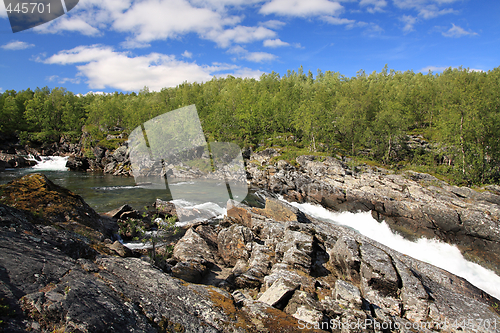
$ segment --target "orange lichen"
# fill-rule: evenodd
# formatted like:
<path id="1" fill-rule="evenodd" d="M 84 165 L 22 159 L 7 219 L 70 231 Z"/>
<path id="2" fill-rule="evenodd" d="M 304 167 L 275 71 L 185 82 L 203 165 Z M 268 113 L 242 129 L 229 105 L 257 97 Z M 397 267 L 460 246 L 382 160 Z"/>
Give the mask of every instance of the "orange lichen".
<path id="1" fill-rule="evenodd" d="M 209 296 L 214 306 L 215 307 L 220 309 L 223 313 L 229 317 L 230 321 L 223 323 L 227 326 L 232 327 L 236 327 L 251 332 L 255 332 L 255 327 L 247 317 L 245 313 L 236 307 L 233 300 L 229 298 L 210 287 L 208 289 Z"/>

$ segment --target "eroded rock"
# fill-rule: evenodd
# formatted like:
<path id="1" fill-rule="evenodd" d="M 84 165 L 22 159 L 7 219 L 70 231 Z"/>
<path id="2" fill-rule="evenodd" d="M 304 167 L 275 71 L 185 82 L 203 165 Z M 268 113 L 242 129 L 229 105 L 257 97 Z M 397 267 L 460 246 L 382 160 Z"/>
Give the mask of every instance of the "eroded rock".
<path id="1" fill-rule="evenodd" d="M 493 305 L 499 301 L 476 288 L 463 279 L 433 266 L 400 254 L 345 227 L 309 218 L 306 224 L 296 220 L 274 221 L 265 211 L 275 206 L 270 199 L 269 207 L 260 210 L 238 205 L 238 214 L 228 217 L 218 226 L 200 225 L 189 229 L 174 247 L 173 257 L 167 260 L 172 267 L 170 275 L 141 259 L 112 255 L 120 252 L 117 243 L 86 243 L 67 230 L 59 230 L 51 225 L 32 224 L 38 220 L 28 213 L 0 204 L 0 291 L 14 307 L 19 309 L 18 317 L 8 319 L 8 326 L 47 332 L 58 330 L 90 332 L 126 329 L 131 332 L 179 331 L 184 332 L 295 332 L 299 329 L 309 327 L 314 331 L 351 332 L 399 332 L 396 326 L 424 325 L 423 332 L 439 330 L 435 323 L 469 320 L 500 321 Z M 461 327 L 464 332 L 490 332 L 484 327 Z M 365 330 L 345 326 L 359 321 L 370 324 Z M 312 269 L 313 264 L 326 266 L 321 272 Z M 315 171 L 327 174 L 327 170 L 318 167 Z M 387 325 L 384 330 L 376 323 Z M 452 328 L 442 332 L 454 332 Z"/>

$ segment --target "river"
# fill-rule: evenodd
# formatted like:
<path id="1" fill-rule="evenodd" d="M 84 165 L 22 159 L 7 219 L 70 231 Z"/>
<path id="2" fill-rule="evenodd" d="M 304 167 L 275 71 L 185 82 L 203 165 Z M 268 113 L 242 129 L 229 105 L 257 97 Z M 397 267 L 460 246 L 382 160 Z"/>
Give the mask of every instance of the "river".
<path id="1" fill-rule="evenodd" d="M 500 299 L 500 277 L 490 270 L 466 260 L 456 247 L 436 240 L 422 238 L 415 242 L 408 240 L 393 232 L 385 222 L 380 223 L 373 219 L 370 213 L 334 213 L 318 205 L 290 203 L 311 216 L 332 223 L 348 226 L 362 234 L 402 253 L 444 269 L 466 279 L 477 287 Z M 127 203 L 135 209 L 142 209 L 146 206 L 150 205 L 158 198 L 165 200 L 171 199 L 164 189 L 152 189 L 147 186 L 136 185 L 133 177 L 122 177 L 107 175 L 100 173 L 70 172 L 65 168 L 65 160 L 59 157 L 51 158 L 46 158 L 35 167 L 23 169 L 11 169 L 0 173 L 0 184 L 4 184 L 13 179 L 29 173 L 42 172 L 53 182 L 70 190 L 82 196 L 86 202 L 98 212 L 102 213 L 116 208 Z M 177 203 L 187 205 L 195 205 L 200 209 L 210 210 L 214 215 L 224 215 L 227 197 L 216 195 L 217 191 L 200 191 L 200 186 L 194 182 L 180 180 L 168 185 L 182 187 L 187 196 Z M 258 202 L 253 194 L 256 191 L 250 190 L 244 203 L 257 206 Z M 207 181 L 206 186 L 224 186 L 219 181 Z M 188 193 L 194 194 L 191 198 Z"/>

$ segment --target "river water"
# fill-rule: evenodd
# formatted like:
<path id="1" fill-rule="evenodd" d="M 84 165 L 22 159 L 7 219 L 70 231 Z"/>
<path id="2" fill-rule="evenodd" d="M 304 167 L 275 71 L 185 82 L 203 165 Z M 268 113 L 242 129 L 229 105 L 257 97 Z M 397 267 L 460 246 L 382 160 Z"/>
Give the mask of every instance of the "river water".
<path id="1" fill-rule="evenodd" d="M 422 238 L 415 242 L 407 240 L 392 231 L 385 222 L 380 223 L 373 219 L 370 213 L 334 213 L 318 205 L 290 203 L 313 217 L 336 224 L 348 226 L 362 234 L 402 253 L 444 269 L 467 280 L 479 288 L 500 299 L 500 277 L 492 271 L 474 263 L 467 261 L 456 247 L 439 241 Z M 157 198 L 164 200 L 171 200 L 169 194 L 163 189 L 153 189 L 149 186 L 136 185 L 133 177 L 122 177 L 107 175 L 100 173 L 70 172 L 64 167 L 66 162 L 62 157 L 47 158 L 33 168 L 7 170 L 0 173 L 0 184 L 4 184 L 13 179 L 29 173 L 42 172 L 53 182 L 70 190 L 82 196 L 86 202 L 98 212 L 102 213 L 116 208 L 128 203 L 132 208 L 143 210 L 145 206 L 151 205 Z M 176 204 L 195 206 L 199 209 L 210 211 L 214 215 L 224 215 L 227 197 L 217 195 L 218 191 L 204 191 L 194 182 L 180 180 L 168 185 L 182 187 L 187 195 L 182 201 L 177 201 Z M 258 204 L 251 191 L 244 202 L 253 205 Z M 217 181 L 207 181 L 207 189 L 225 185 Z"/>
<path id="2" fill-rule="evenodd" d="M 14 179 L 30 173 L 43 173 L 53 182 L 74 192 L 83 197 L 86 202 L 99 213 L 103 213 L 127 204 L 138 210 L 144 210 L 144 206 L 149 206 L 155 202 L 157 198 L 167 201 L 172 199 L 167 191 L 151 184 L 136 184 L 133 177 L 112 176 L 108 174 L 85 172 L 70 172 L 65 166 L 67 158 L 59 157 L 43 157 L 44 160 L 34 167 L 21 169 L 8 169 L 0 174 L 0 184 L 4 184 Z M 201 205 L 203 209 L 209 209 L 219 212 L 215 215 L 224 214 L 228 197 L 225 188 L 225 183 L 217 180 L 206 180 L 188 181 L 179 179 L 168 183 L 172 192 L 177 193 L 182 192 L 182 200 L 177 200 L 175 204 L 184 205 Z M 235 195 L 234 199 L 242 201 L 242 195 Z M 253 197 L 249 196 L 246 202 L 250 201 L 254 204 Z"/>

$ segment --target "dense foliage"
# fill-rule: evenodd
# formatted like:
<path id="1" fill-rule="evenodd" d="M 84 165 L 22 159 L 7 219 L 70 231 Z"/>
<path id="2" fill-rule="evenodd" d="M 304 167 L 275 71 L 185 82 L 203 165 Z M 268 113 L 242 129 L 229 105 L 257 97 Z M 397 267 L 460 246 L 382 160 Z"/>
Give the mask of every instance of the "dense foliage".
<path id="1" fill-rule="evenodd" d="M 213 79 L 204 83 L 184 83 L 174 88 L 166 88 L 158 92 L 150 92 L 146 87 L 138 93 L 76 96 L 62 88 L 4 92 L 0 97 L 1 132 L 18 131 L 23 139 L 42 141 L 57 138 L 61 135 L 79 137 L 82 129 L 95 135 L 119 126 L 129 131 L 142 123 L 160 114 L 195 103 L 208 141 L 236 141 L 242 146 L 261 146 L 278 145 L 305 150 L 362 157 L 377 162 L 398 167 L 415 166 L 453 178 L 457 182 L 472 184 L 499 182 L 500 175 L 500 67 L 485 73 L 461 69 L 449 69 L 440 74 L 389 71 L 386 66 L 381 72 L 369 74 L 361 71 L 351 78 L 332 72 L 304 73 L 302 69 L 290 71 L 282 77 L 274 72 L 262 75 L 259 80 L 230 77 Z M 432 151 L 421 149 L 407 149 L 408 135 L 419 135 L 432 143 Z"/>

